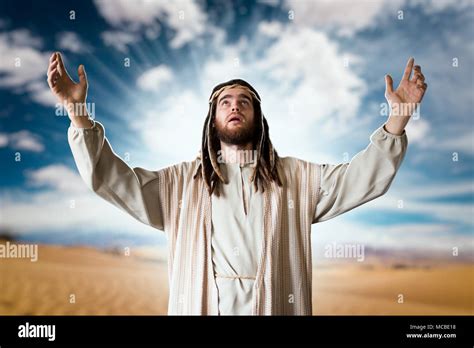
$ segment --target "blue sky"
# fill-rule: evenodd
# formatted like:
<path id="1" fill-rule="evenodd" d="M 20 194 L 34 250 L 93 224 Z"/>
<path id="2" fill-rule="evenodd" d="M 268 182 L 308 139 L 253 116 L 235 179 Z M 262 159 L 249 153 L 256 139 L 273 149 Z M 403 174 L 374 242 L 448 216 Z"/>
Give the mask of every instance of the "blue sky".
<path id="1" fill-rule="evenodd" d="M 473 196 L 474 14 L 472 1 L 347 1 L 185 1 L 21 1 L 0 2 L 0 154 L 2 166 L 0 227 L 25 239 L 71 244 L 78 243 L 98 245 L 125 244 L 165 244 L 163 234 L 139 223 L 88 192 L 77 173 L 67 142 L 68 117 L 55 116 L 55 102 L 46 85 L 47 60 L 53 51 L 62 51 L 70 75 L 77 80 L 77 66 L 84 63 L 89 81 L 88 101 L 94 103 L 96 119 L 103 123 L 114 150 L 132 166 L 155 169 L 193 158 L 197 153 L 209 95 L 213 86 L 231 78 L 244 78 L 254 85 L 262 97 L 263 110 L 269 122 L 271 137 L 281 156 L 293 156 L 320 163 L 346 162 L 369 144 L 369 137 L 386 119 L 380 112 L 384 97 L 384 75 L 389 72 L 397 86 L 408 57 L 413 56 L 422 69 L 429 86 L 418 117 L 411 120 L 407 129 L 409 145 L 405 160 L 388 193 L 380 198 L 333 220 L 312 226 L 315 247 L 334 242 L 359 242 L 375 248 L 420 249 L 448 254 L 457 246 L 465 255 L 473 250 Z"/>

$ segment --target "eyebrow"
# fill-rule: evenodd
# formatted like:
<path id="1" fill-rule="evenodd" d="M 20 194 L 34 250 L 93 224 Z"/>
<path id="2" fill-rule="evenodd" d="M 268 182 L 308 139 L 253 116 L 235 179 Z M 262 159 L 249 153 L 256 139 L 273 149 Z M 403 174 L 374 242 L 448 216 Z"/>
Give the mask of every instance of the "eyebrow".
<path id="1" fill-rule="evenodd" d="M 233 96 L 229 94 L 226 95 L 225 95 L 217 102 L 219 103 L 225 99 L 231 98 Z M 243 94 L 239 94 L 238 97 L 241 97 L 246 99 L 251 102 L 250 96 L 249 98 L 247 95 Z"/>

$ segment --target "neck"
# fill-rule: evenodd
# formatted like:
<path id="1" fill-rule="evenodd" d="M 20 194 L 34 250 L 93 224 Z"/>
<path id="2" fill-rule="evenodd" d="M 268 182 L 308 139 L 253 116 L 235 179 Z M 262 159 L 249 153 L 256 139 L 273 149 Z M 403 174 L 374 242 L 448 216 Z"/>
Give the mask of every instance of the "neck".
<path id="1" fill-rule="evenodd" d="M 220 153 L 218 155 L 218 161 L 222 163 L 237 163 L 242 164 L 246 163 L 251 162 L 256 158 L 256 154 L 254 153 L 253 144 L 250 142 L 243 145 L 236 145 L 225 143 L 221 141 L 220 143 L 221 147 Z"/>

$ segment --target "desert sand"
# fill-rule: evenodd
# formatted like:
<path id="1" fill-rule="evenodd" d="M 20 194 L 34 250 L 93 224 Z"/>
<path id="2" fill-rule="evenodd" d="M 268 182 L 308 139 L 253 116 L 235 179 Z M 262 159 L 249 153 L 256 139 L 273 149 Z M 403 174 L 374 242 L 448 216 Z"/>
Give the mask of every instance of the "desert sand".
<path id="1" fill-rule="evenodd" d="M 38 262 L 17 258 L 0 258 L 0 315 L 167 315 L 168 294 L 167 264 L 162 254 L 152 252 L 153 256 L 131 250 L 131 254 L 126 256 L 118 252 L 107 252 L 87 247 L 66 247 L 40 244 Z M 474 315 L 473 302 L 474 296 L 473 287 L 474 265 L 464 263 L 440 263 L 430 266 L 413 265 L 400 267 L 376 261 L 344 264 L 345 263 L 315 265 L 313 279 L 313 311 L 316 315 Z M 399 303 L 399 294 L 403 294 L 403 303 Z"/>

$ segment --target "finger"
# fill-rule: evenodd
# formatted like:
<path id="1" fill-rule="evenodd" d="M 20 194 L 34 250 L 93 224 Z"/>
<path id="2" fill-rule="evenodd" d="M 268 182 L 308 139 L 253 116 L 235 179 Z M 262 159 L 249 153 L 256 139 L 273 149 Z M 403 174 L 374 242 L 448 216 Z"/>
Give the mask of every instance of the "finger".
<path id="1" fill-rule="evenodd" d="M 425 79 L 424 75 L 420 72 L 417 72 L 415 73 L 417 77 L 418 76 L 420 79 L 424 80 Z"/>
<path id="2" fill-rule="evenodd" d="M 414 70 L 420 72 L 421 74 L 421 67 L 419 65 L 415 65 L 414 68 Z"/>
<path id="3" fill-rule="evenodd" d="M 56 84 L 57 80 L 56 75 L 57 77 L 57 69 L 55 68 L 50 74 L 47 79 L 48 84 L 52 89 Z"/>
<path id="4" fill-rule="evenodd" d="M 48 76 L 50 75 L 52 70 L 57 67 L 58 62 L 56 61 L 52 63 L 49 66 L 47 74 Z"/>
<path id="5" fill-rule="evenodd" d="M 78 67 L 79 83 L 82 84 L 86 84 L 87 82 L 87 77 L 84 66 L 82 64 Z"/>
<path id="6" fill-rule="evenodd" d="M 56 68 L 52 70 L 48 78 L 48 80 L 50 80 L 53 84 L 54 85 L 57 80 L 59 75 L 57 69 L 58 68 Z"/>
<path id="7" fill-rule="evenodd" d="M 423 93 L 425 92 L 427 88 L 427 84 L 426 83 L 422 83 L 422 84 L 417 86 L 417 88 L 423 91 Z"/>
<path id="8" fill-rule="evenodd" d="M 408 60 L 402 79 L 404 80 L 408 80 L 411 74 L 414 63 L 414 58 L 412 57 Z"/>
<path id="9" fill-rule="evenodd" d="M 48 86 L 52 89 L 54 87 L 52 81 L 50 77 L 48 77 L 47 80 Z"/>
<path id="10" fill-rule="evenodd" d="M 67 73 L 67 72 L 64 65 L 61 54 L 58 51 L 57 53 L 57 57 L 59 64 L 59 70 L 58 68 L 59 73 L 61 76 Z"/>
<path id="11" fill-rule="evenodd" d="M 386 89 L 386 93 L 392 93 L 393 91 L 393 80 L 390 75 L 385 75 Z"/>
<path id="12" fill-rule="evenodd" d="M 57 56 L 56 52 L 52 54 L 49 60 L 50 63 L 54 61 L 57 57 Z"/>
<path id="13" fill-rule="evenodd" d="M 417 81 L 421 81 L 424 82 L 425 78 L 423 74 L 419 73 L 415 73 L 413 76 L 412 81 L 417 82 Z"/>

